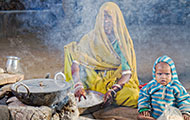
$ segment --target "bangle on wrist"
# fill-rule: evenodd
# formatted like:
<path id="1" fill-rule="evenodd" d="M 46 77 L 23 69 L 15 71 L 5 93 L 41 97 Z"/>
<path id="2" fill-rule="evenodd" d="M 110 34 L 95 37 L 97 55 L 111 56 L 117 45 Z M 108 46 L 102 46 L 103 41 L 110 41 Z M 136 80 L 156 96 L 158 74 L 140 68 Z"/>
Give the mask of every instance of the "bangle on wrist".
<path id="1" fill-rule="evenodd" d="M 83 86 L 84 85 L 80 82 L 78 82 L 74 85 L 74 89 L 75 88 L 79 86 Z"/>
<path id="2" fill-rule="evenodd" d="M 82 86 L 76 86 L 78 87 L 74 88 L 74 93 L 75 93 L 80 89 L 82 88 L 83 89 L 85 88 Z"/>
<path id="3" fill-rule="evenodd" d="M 79 62 L 75 60 L 72 62 L 75 63 L 79 65 Z"/>
<path id="4" fill-rule="evenodd" d="M 121 91 L 120 90 L 124 87 L 119 84 L 115 84 L 112 86 L 112 90 L 113 88 L 115 92 Z"/>
<path id="5" fill-rule="evenodd" d="M 115 84 L 111 87 L 113 88 L 116 87 L 120 89 L 122 89 L 122 86 L 119 84 Z"/>
<path id="6" fill-rule="evenodd" d="M 123 75 L 127 74 L 131 74 L 132 72 L 129 70 L 125 70 L 127 71 L 123 71 L 122 74 Z"/>
<path id="7" fill-rule="evenodd" d="M 115 97 L 117 93 L 114 89 L 110 89 L 107 91 L 111 91 L 112 98 L 113 97 Z"/>

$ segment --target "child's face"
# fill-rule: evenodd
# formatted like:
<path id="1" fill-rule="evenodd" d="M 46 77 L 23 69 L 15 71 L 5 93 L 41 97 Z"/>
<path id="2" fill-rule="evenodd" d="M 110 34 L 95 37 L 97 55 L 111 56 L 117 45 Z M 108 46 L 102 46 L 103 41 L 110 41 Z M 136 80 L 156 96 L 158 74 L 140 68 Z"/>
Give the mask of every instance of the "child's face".
<path id="1" fill-rule="evenodd" d="M 156 78 L 157 82 L 165 86 L 166 85 L 171 81 L 171 68 L 170 67 L 167 63 L 161 62 L 157 64 L 156 67 Z"/>

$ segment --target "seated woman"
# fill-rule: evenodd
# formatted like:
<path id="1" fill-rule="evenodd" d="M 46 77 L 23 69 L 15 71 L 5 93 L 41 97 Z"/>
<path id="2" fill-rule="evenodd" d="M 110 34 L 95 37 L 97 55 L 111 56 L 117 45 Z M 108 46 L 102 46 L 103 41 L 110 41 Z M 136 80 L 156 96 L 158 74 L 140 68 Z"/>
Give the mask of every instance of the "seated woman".
<path id="1" fill-rule="evenodd" d="M 137 103 L 139 90 L 138 86 L 139 84 L 137 77 L 136 68 L 136 58 L 133 46 L 133 43 L 130 37 L 127 29 L 125 23 L 123 16 L 119 8 L 116 4 L 111 2 L 107 2 L 101 7 L 98 14 L 96 19 L 96 23 L 94 29 L 87 34 L 83 36 L 79 43 L 75 42 L 72 42 L 64 47 L 65 63 L 64 72 L 68 81 L 73 80 L 75 84 L 75 96 L 80 98 L 86 94 L 84 89 L 89 89 L 100 92 L 104 94 L 104 103 L 111 103 L 115 101 L 117 105 L 130 106 L 137 107 Z"/>
<path id="2" fill-rule="evenodd" d="M 154 120 L 158 118 L 163 112 L 165 109 L 167 105 L 172 106 L 177 108 L 182 112 L 184 119 L 185 120 L 190 120 L 190 96 L 180 82 L 179 82 L 174 62 L 173 61 L 170 57 L 166 56 L 160 56 L 155 62 L 153 68 L 153 79 L 145 86 L 140 90 L 140 92 L 138 104 L 139 115 L 138 116 L 138 120 L 145 120 L 149 119 L 150 120 Z"/>

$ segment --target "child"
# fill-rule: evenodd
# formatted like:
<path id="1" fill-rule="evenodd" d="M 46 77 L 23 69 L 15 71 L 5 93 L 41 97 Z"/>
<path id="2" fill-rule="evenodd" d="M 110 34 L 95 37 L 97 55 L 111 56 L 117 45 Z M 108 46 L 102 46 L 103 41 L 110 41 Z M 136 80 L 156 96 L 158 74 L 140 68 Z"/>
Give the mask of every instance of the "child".
<path id="1" fill-rule="evenodd" d="M 170 57 L 166 56 L 160 56 L 155 62 L 153 68 L 153 79 L 145 86 L 140 90 L 138 102 L 138 109 L 139 113 L 138 118 L 139 120 L 148 119 L 152 119 L 150 120 L 156 119 L 162 114 L 165 109 L 165 106 L 168 105 L 173 106 L 177 108 L 181 111 L 183 116 L 185 120 L 190 120 L 190 96 L 180 82 L 179 82 L 175 66 L 173 61 Z"/>

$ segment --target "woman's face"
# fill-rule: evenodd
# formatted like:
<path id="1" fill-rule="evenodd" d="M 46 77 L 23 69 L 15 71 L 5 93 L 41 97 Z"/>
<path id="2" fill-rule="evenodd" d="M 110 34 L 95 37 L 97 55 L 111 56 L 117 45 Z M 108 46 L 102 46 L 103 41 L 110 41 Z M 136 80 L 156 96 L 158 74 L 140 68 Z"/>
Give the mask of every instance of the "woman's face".
<path id="1" fill-rule="evenodd" d="M 157 64 L 156 67 L 156 76 L 155 74 L 157 82 L 165 86 L 166 85 L 171 81 L 171 68 L 170 67 L 167 63 L 161 62 Z"/>
<path id="2" fill-rule="evenodd" d="M 105 13 L 104 16 L 104 30 L 107 35 L 110 35 L 112 33 L 113 27 L 112 17 L 107 13 Z"/>

